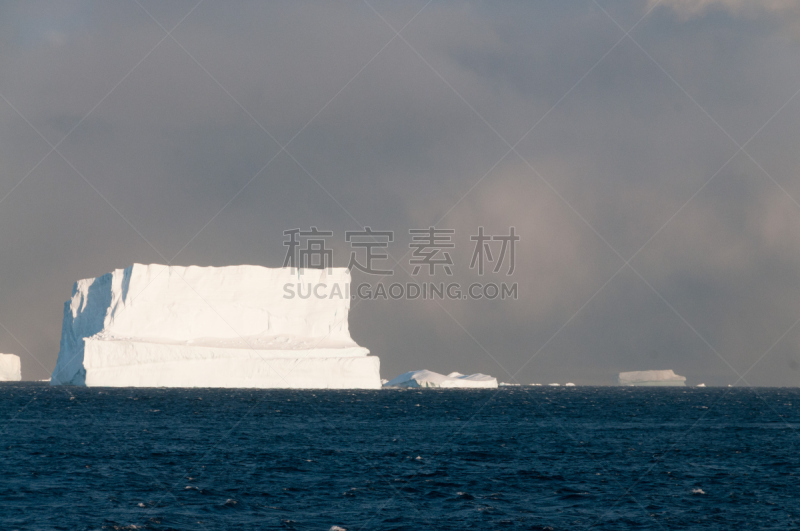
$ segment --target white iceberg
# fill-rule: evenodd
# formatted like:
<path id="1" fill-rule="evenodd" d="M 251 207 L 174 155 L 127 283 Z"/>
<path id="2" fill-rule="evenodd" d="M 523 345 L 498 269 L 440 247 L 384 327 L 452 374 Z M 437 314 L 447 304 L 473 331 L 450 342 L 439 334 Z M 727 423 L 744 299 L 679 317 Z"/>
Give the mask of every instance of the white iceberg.
<path id="1" fill-rule="evenodd" d="M 648 370 L 644 371 L 620 372 L 618 379 L 619 385 L 628 386 L 685 386 L 685 382 L 686 378 L 675 374 L 673 370 Z"/>
<path id="2" fill-rule="evenodd" d="M 17 355 L 11 354 L 0 354 L 0 381 L 21 381 L 21 366 L 20 359 Z"/>
<path id="3" fill-rule="evenodd" d="M 496 378 L 483 374 L 478 373 L 469 375 L 465 375 L 455 372 L 446 376 L 438 373 L 426 370 L 407 372 L 387 382 L 383 387 L 393 387 L 432 388 L 498 388 L 498 383 Z"/>
<path id="4" fill-rule="evenodd" d="M 348 324 L 350 274 L 346 268 L 317 269 L 273 268 L 245 265 L 221 267 L 174 266 L 137 264 L 96 278 L 81 280 L 75 283 L 71 299 L 65 303 L 60 352 L 50 384 L 126 387 L 350 388 L 380 388 L 379 359 L 351 339 Z"/>

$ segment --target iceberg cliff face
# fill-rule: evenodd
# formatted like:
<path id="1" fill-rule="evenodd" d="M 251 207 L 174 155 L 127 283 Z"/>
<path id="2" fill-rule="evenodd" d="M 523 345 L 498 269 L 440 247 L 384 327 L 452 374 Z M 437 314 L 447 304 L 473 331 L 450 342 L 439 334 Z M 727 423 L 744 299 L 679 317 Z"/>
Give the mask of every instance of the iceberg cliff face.
<path id="1" fill-rule="evenodd" d="M 307 388 L 380 388 L 379 360 L 350 338 L 348 323 L 350 274 L 346 268 L 319 269 L 267 268 L 258 266 L 190 267 L 136 264 L 96 278 L 81 280 L 74 285 L 72 298 L 65 303 L 60 352 L 50 383 L 95 386 L 212 387 Z M 308 286 L 323 285 L 320 296 L 308 296 Z"/>
<path id="2" fill-rule="evenodd" d="M 400 388 L 404 387 L 423 388 L 498 388 L 497 380 L 493 377 L 478 373 L 470 375 L 465 375 L 456 372 L 448 374 L 447 376 L 427 370 L 407 372 L 384 384 L 384 387 L 396 387 Z"/>
<path id="3" fill-rule="evenodd" d="M 675 374 L 673 370 L 649 370 L 645 371 L 641 371 L 623 372 L 619 374 L 618 380 L 620 385 L 629 386 L 685 386 L 685 382 L 686 378 Z"/>
<path id="4" fill-rule="evenodd" d="M 0 354 L 0 381 L 21 381 L 21 369 L 20 358 L 13 354 Z"/>

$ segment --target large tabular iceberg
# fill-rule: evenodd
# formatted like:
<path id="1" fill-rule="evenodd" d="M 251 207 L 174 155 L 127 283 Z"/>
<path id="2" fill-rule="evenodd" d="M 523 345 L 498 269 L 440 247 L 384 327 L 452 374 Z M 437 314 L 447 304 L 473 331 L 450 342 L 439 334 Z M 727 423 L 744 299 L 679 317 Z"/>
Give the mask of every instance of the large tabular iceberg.
<path id="1" fill-rule="evenodd" d="M 464 375 L 456 372 L 448 374 L 447 376 L 427 370 L 411 371 L 403 374 L 395 378 L 384 384 L 384 387 L 391 387 L 438 388 L 498 388 L 498 383 L 496 378 L 483 374 L 478 373 L 470 375 Z"/>
<path id="2" fill-rule="evenodd" d="M 13 354 L 0 354 L 0 381 L 21 381 L 21 369 L 20 358 Z"/>
<path id="3" fill-rule="evenodd" d="M 645 371 L 620 372 L 618 379 L 619 384 L 625 386 L 685 386 L 685 382 L 686 378 L 675 374 L 673 370 L 649 370 Z"/>
<path id="4" fill-rule="evenodd" d="M 51 380 L 51 385 L 66 384 L 94 386 L 172 387 L 323 388 L 380 388 L 379 359 L 351 339 L 348 324 L 350 274 L 346 268 L 319 269 L 267 268 L 258 266 L 190 267 L 136 264 L 96 278 L 81 280 L 74 285 L 72 298 L 65 303 L 60 352 Z M 309 287 L 322 286 L 317 295 L 309 295 Z"/>

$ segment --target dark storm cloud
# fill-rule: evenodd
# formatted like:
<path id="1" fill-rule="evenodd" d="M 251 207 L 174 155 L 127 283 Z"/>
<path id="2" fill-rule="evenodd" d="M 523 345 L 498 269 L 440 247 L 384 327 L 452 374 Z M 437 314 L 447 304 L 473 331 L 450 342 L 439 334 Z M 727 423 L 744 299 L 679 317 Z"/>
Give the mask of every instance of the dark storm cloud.
<path id="1" fill-rule="evenodd" d="M 408 250 L 408 229 L 433 225 L 456 229 L 456 279 L 464 284 L 478 278 L 467 269 L 472 249 L 469 237 L 480 225 L 497 234 L 514 225 L 521 236 L 515 276 L 521 295 L 518 301 L 357 302 L 350 318 L 354 337 L 382 358 L 384 378 L 412 368 L 489 372 L 502 380 L 612 383 L 618 371 L 671 367 L 694 383 L 731 384 L 787 333 L 745 378 L 756 385 L 797 385 L 800 330 L 789 328 L 800 316 L 798 153 L 800 98 L 789 100 L 800 87 L 796 10 L 791 2 L 665 1 L 661 3 L 553 2 L 499 6 L 437 3 L 397 6 L 381 3 L 241 5 L 178 3 L 9 3 L 0 10 L 0 111 L 0 198 L 0 272 L 2 280 L 0 351 L 21 354 L 26 379 L 47 377 L 56 360 L 62 307 L 74 281 L 138 262 L 165 262 L 206 265 L 252 263 L 275 267 L 283 262 L 282 230 L 313 225 L 336 231 L 337 264 L 346 265 L 345 231 L 366 225 L 399 233 L 391 254 L 398 259 Z M 627 31 L 652 8 L 626 39 L 614 19 Z M 393 282 L 410 280 L 398 266 Z M 736 150 L 764 126 L 743 153 Z"/>

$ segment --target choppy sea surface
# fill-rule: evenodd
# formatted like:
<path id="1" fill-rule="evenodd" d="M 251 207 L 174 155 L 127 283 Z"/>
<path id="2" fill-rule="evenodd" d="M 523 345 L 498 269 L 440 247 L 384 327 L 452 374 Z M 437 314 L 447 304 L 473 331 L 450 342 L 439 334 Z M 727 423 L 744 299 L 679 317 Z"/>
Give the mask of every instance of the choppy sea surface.
<path id="1" fill-rule="evenodd" d="M 334 526 L 349 530 L 578 529 L 792 529 L 800 527 L 800 389 L 523 387 L 492 390 L 279 391 L 265 390 L 51 388 L 45 384 L 0 383 L 0 529 L 155 529 L 274 529 L 327 530 Z"/>

